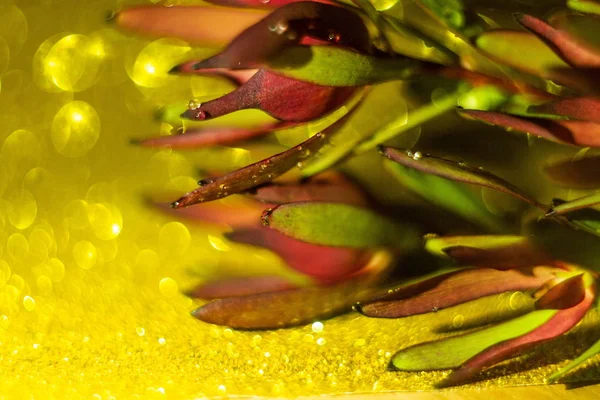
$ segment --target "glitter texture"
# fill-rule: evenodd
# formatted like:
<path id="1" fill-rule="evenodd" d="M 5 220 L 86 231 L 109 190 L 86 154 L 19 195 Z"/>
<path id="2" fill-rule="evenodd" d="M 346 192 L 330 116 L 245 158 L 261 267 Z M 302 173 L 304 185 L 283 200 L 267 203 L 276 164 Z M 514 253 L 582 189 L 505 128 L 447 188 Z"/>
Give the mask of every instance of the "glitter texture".
<path id="1" fill-rule="evenodd" d="M 30 3 L 9 0 L 0 7 L 0 207 L 0 391 L 14 398 L 196 398 L 227 395 L 286 396 L 428 390 L 448 372 L 404 373 L 386 372 L 386 366 L 396 350 L 470 327 L 470 322 L 497 313 L 517 313 L 528 306 L 525 295 L 502 295 L 428 315 L 396 320 L 369 319 L 354 313 L 292 329 L 260 332 L 238 331 L 199 322 L 188 313 L 200 305 L 181 294 L 204 279 L 241 272 L 292 275 L 274 255 L 222 241 L 216 228 L 184 224 L 145 205 L 143 196 L 158 193 L 169 199 L 181 191 L 181 183 L 196 182 L 196 167 L 232 168 L 260 155 L 234 147 L 183 153 L 174 151 L 141 149 L 127 143 L 132 135 L 160 130 L 152 115 L 159 107 L 184 99 L 221 94 L 223 82 L 207 78 L 173 77 L 166 73 L 190 48 L 183 42 L 163 39 L 152 41 L 127 37 L 108 28 L 102 17 L 123 1 L 50 0 Z M 491 387 L 542 383 L 544 378 L 591 343 L 598 331 L 599 317 L 594 311 L 573 332 L 536 350 L 527 357 L 489 369 L 484 375 L 490 378 L 470 387 Z M 600 363 L 596 357 L 576 379 L 590 380 L 600 375 Z M 379 9 L 387 8 L 389 2 L 379 0 Z"/>

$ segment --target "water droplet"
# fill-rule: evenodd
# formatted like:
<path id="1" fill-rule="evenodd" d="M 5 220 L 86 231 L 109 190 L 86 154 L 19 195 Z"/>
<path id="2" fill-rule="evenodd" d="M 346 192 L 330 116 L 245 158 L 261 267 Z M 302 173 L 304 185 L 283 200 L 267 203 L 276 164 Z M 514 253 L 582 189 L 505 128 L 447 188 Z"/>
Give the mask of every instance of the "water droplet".
<path id="1" fill-rule="evenodd" d="M 463 315 L 459 314 L 455 316 L 452 321 L 452 324 L 454 328 L 459 328 L 463 326 L 465 319 Z"/>
<path id="2" fill-rule="evenodd" d="M 324 326 L 322 322 L 317 321 L 312 324 L 311 328 L 313 332 L 318 333 L 322 332 L 324 328 Z"/>
<path id="3" fill-rule="evenodd" d="M 413 158 L 414 155 L 412 151 L 411 150 L 407 150 L 406 153 L 407 156 L 411 158 Z"/>
<path id="4" fill-rule="evenodd" d="M 140 337 L 145 335 L 145 329 L 142 327 L 137 327 L 136 330 L 136 332 Z"/>
<path id="5" fill-rule="evenodd" d="M 215 181 L 213 180 L 215 179 L 208 178 L 204 178 L 206 179 L 201 179 L 201 180 L 197 182 L 199 186 L 202 186 L 207 185 Z"/>
<path id="6" fill-rule="evenodd" d="M 422 153 L 418 151 L 414 153 L 412 158 L 415 160 L 420 160 L 422 157 Z"/>
<path id="7" fill-rule="evenodd" d="M 188 109 L 190 110 L 194 110 L 198 109 L 201 105 L 201 103 L 195 99 L 193 99 L 189 101 L 188 105 Z"/>
<path id="8" fill-rule="evenodd" d="M 271 1 L 269 0 L 258 0 L 261 1 L 259 2 L 263 4 L 267 4 Z"/>
<path id="9" fill-rule="evenodd" d="M 163 345 L 167 342 L 166 341 L 165 339 L 161 337 L 161 338 L 158 339 L 158 343 L 161 345 Z"/>
<path id="10" fill-rule="evenodd" d="M 434 313 L 435 313 L 439 310 L 438 307 L 433 307 L 431 311 Z"/>
<path id="11" fill-rule="evenodd" d="M 339 43 L 341 40 L 341 36 L 339 33 L 332 31 L 330 31 L 328 36 L 328 40 L 334 43 Z"/>
<path id="12" fill-rule="evenodd" d="M 297 39 L 298 38 L 298 34 L 294 31 L 292 30 L 288 32 L 286 37 L 287 37 L 288 40 L 292 41 Z"/>
<path id="13" fill-rule="evenodd" d="M 287 31 L 289 27 L 288 21 L 286 20 L 279 20 L 274 27 L 274 29 L 270 29 L 273 27 L 269 27 L 270 30 L 279 35 L 281 35 Z"/>

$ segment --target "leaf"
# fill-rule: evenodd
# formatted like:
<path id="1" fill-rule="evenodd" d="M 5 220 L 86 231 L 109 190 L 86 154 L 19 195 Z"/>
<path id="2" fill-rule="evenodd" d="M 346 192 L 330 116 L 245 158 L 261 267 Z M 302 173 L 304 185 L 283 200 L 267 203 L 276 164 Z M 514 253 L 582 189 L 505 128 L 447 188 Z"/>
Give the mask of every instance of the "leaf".
<path id="1" fill-rule="evenodd" d="M 600 86 L 598 82 L 600 78 L 600 68 L 581 68 L 575 69 L 568 67 L 562 68 L 552 68 L 550 73 L 554 76 L 563 84 L 577 90 L 582 93 L 597 95 L 600 95 Z"/>
<path id="2" fill-rule="evenodd" d="M 515 15 L 518 22 L 526 28 L 534 33 L 553 49 L 555 53 L 572 66 L 581 67 L 596 67 L 600 66 L 600 53 L 590 48 L 584 43 L 579 42 L 575 37 L 565 31 L 556 29 L 550 25 L 539 19 L 529 15 L 519 13 Z"/>
<path id="3" fill-rule="evenodd" d="M 190 108 L 183 113 L 181 117 L 196 120 L 204 120 L 221 116 L 238 110 L 255 108 L 259 109 L 280 120 L 298 122 L 316 119 L 338 108 L 351 97 L 356 89 L 348 87 L 334 87 L 317 85 L 281 76 L 267 70 L 261 69 L 242 86 L 222 97 L 200 104 L 190 103 Z"/>
<path id="4" fill-rule="evenodd" d="M 502 127 L 510 131 L 515 130 L 524 133 L 530 134 L 547 139 L 554 142 L 563 143 L 574 143 L 574 139 L 568 130 L 564 129 L 550 121 L 535 119 L 527 119 L 507 114 L 497 112 L 473 110 L 457 110 L 459 115 L 467 119 L 479 121 L 493 125 Z"/>
<path id="5" fill-rule="evenodd" d="M 262 11 L 256 11 L 198 6 L 182 6 L 172 7 L 150 6 L 135 6 L 119 11 L 109 20 L 115 23 L 122 30 L 156 38 L 175 37 L 197 45 L 206 46 L 219 46 L 230 42 L 245 29 L 260 21 L 267 14 Z M 224 19 L 228 22 L 223 24 Z"/>
<path id="6" fill-rule="evenodd" d="M 544 167 L 544 171 L 549 178 L 559 185 L 576 189 L 591 189 L 600 188 L 600 175 L 598 172 L 600 169 L 600 156 L 592 156 L 581 158 L 571 158 L 550 164 Z"/>
<path id="7" fill-rule="evenodd" d="M 555 102 L 531 106 L 527 110 L 536 113 L 540 113 L 553 114 L 581 120 L 600 123 L 600 99 L 593 97 L 578 97 L 574 98 L 568 98 L 559 100 Z"/>
<path id="8" fill-rule="evenodd" d="M 473 185 L 486 187 L 514 196 L 535 207 L 545 210 L 547 207 L 532 198 L 513 185 L 494 175 L 488 172 L 448 160 L 428 155 L 424 155 L 419 152 L 406 151 L 383 146 L 381 150 L 384 156 L 404 166 L 415 169 L 419 171 L 455 181 L 468 183 Z"/>
<path id="9" fill-rule="evenodd" d="M 317 320 L 334 316 L 349 311 L 354 303 L 369 297 L 379 291 L 374 287 L 381 278 L 380 273 L 388 264 L 390 259 L 385 252 L 381 252 L 370 261 L 375 270 L 365 267 L 372 273 L 361 275 L 340 283 L 331 285 L 304 288 L 232 298 L 227 298 L 213 301 L 193 311 L 192 315 L 205 322 L 241 329 L 272 329 L 300 325 Z"/>
<path id="10" fill-rule="evenodd" d="M 172 216 L 176 216 L 180 218 L 186 218 L 191 222 L 212 224 L 230 226 L 240 229 L 252 227 L 256 227 L 260 222 L 260 216 L 265 207 L 265 204 L 243 199 L 245 200 L 233 202 L 214 202 L 206 203 L 192 207 L 188 207 L 176 210 L 164 203 L 151 202 L 151 205 Z"/>
<path id="11" fill-rule="evenodd" d="M 535 289 L 554 277 L 551 268 L 537 267 L 530 267 L 503 271 L 489 268 L 464 269 L 452 272 L 410 285 L 404 285 L 390 290 L 388 295 L 383 296 L 375 301 L 361 304 L 358 310 L 366 316 L 382 318 L 398 318 L 425 313 L 450 307 L 486 296 L 511 291 L 519 291 Z"/>
<path id="12" fill-rule="evenodd" d="M 198 298 L 208 300 L 233 297 L 239 297 L 268 292 L 273 292 L 292 289 L 296 286 L 288 281 L 278 276 L 256 276 L 252 277 L 228 278 L 201 284 L 190 291 L 186 293 L 189 297 Z"/>
<path id="13" fill-rule="evenodd" d="M 196 62 L 193 68 L 197 70 L 209 68 L 228 68 L 239 69 L 256 68 L 264 65 L 266 61 L 291 45 L 298 44 L 305 37 L 315 38 L 326 42 L 330 41 L 338 45 L 348 47 L 367 54 L 372 53 L 373 49 L 368 31 L 362 20 L 356 13 L 345 8 L 322 3 L 308 1 L 287 4 L 273 11 L 268 15 L 253 25 L 247 28 L 231 41 L 225 49 L 216 55 L 204 60 Z"/>
<path id="14" fill-rule="evenodd" d="M 449 1 L 445 0 L 419 0 L 419 4 L 421 4 L 429 10 L 441 21 L 453 30 L 460 31 L 465 25 L 464 5 L 463 5 L 461 0 L 453 0 Z"/>
<path id="15" fill-rule="evenodd" d="M 386 218 L 367 209 L 336 203 L 317 203 L 307 202 L 280 205 L 267 210 L 263 214 L 263 223 L 271 228 L 294 238 L 312 243 L 330 246 L 338 246 L 362 248 L 367 247 L 390 247 L 403 249 L 414 245 L 416 240 L 415 232 L 412 227 L 399 225 Z"/>
<path id="16" fill-rule="evenodd" d="M 600 205 L 600 192 L 592 195 L 587 196 L 552 206 L 552 208 L 545 214 L 548 216 L 563 215 L 575 211 L 595 206 Z"/>
<path id="17" fill-rule="evenodd" d="M 157 148 L 166 147 L 176 149 L 194 149 L 219 145 L 230 145 L 264 136 L 278 130 L 288 128 L 296 124 L 282 123 L 278 123 L 256 128 L 216 128 L 194 129 L 188 130 L 184 133 L 165 136 L 161 136 L 131 141 L 135 144 L 145 147 L 152 147 Z"/>
<path id="18" fill-rule="evenodd" d="M 367 206 L 368 202 L 364 192 L 344 177 L 339 176 L 318 176 L 302 184 L 283 185 L 279 184 L 269 184 L 256 188 L 250 195 L 255 199 L 264 203 L 278 204 L 313 201 L 343 203 L 358 206 Z"/>
<path id="19" fill-rule="evenodd" d="M 390 366 L 397 370 L 408 371 L 437 370 L 455 368 L 459 366 L 491 346 L 524 335 L 551 320 L 558 312 L 554 310 L 538 310 L 492 327 L 482 329 L 474 332 L 451 337 L 446 339 L 415 345 L 400 351 L 392 357 Z"/>
<path id="20" fill-rule="evenodd" d="M 356 155 L 371 150 L 402 133 L 407 131 L 420 125 L 427 121 L 439 116 L 456 107 L 458 99 L 464 90 L 461 89 L 442 98 L 436 101 L 421 107 L 411 112 L 406 116 L 394 120 L 375 132 L 371 137 L 360 144 L 353 150 Z"/>
<path id="21" fill-rule="evenodd" d="M 252 78 L 258 71 L 254 69 L 246 70 L 238 70 L 223 68 L 217 68 L 198 70 L 194 69 L 195 61 L 191 61 L 176 65 L 168 73 L 175 74 L 192 74 L 204 76 L 218 76 L 226 79 L 237 86 L 242 85 Z"/>
<path id="22" fill-rule="evenodd" d="M 528 32 L 515 31 L 509 30 L 493 30 L 481 34 L 476 40 L 476 46 L 494 59 L 502 63 L 529 73 L 544 77 L 549 77 L 549 69 L 554 68 L 568 67 L 568 65 L 560 58 L 540 39 L 534 35 Z"/>
<path id="23" fill-rule="evenodd" d="M 307 0 L 269 0 L 267 3 L 263 0 L 207 0 L 208 3 L 210 3 L 222 6 L 237 7 L 267 8 L 278 8 L 285 5 L 298 2 L 305 1 Z M 318 0 L 318 2 L 328 4 L 338 4 L 327 0 Z"/>
<path id="24" fill-rule="evenodd" d="M 300 161 L 305 159 L 315 152 L 324 144 L 328 130 L 336 126 L 341 121 L 339 121 L 323 132 L 315 135 L 306 141 L 286 151 L 245 167 L 213 180 L 188 193 L 172 204 L 172 208 L 180 208 L 199 203 L 211 201 L 244 191 L 270 181 L 294 167 Z"/>
<path id="25" fill-rule="evenodd" d="M 372 251 L 352 248 L 323 246 L 300 241 L 265 227 L 260 227 L 234 231 L 224 234 L 228 239 L 238 243 L 243 243 L 268 249 L 274 252 L 284 260 L 288 266 L 317 280 L 321 283 L 329 283 L 336 282 L 359 271 L 368 264 L 368 260 L 372 257 Z"/>
<path id="26" fill-rule="evenodd" d="M 497 363 L 539 344 L 555 338 L 565 333 L 578 323 L 584 316 L 594 301 L 595 293 L 593 289 L 588 288 L 585 293 L 585 298 L 579 303 L 573 307 L 557 311 L 553 310 L 541 310 L 527 315 L 547 311 L 551 312 L 551 318 L 534 329 L 527 333 L 500 341 L 468 360 L 458 369 L 454 371 L 444 380 L 440 386 L 453 386 L 461 384 L 470 379 L 486 367 Z"/>
<path id="27" fill-rule="evenodd" d="M 547 283 L 551 285 L 549 288 L 543 288 L 540 290 L 545 291 L 536 301 L 535 305 L 537 309 L 567 309 L 575 306 L 585 299 L 585 295 L 586 287 L 584 279 L 584 273 L 583 273 L 566 278 L 557 283 L 551 281 Z"/>
<path id="28" fill-rule="evenodd" d="M 577 367 L 586 361 L 600 353 L 600 340 L 599 340 L 577 357 L 564 367 L 546 379 L 546 382 L 550 384 L 555 383 L 559 379 L 569 372 Z M 599 8 L 599 14 L 600 12 L 600 6 Z"/>
<path id="29" fill-rule="evenodd" d="M 395 178 L 402 185 L 427 201 L 435 205 L 457 214 L 466 219 L 493 231 L 497 231 L 502 226 L 501 221 L 489 212 L 479 196 L 466 188 L 462 187 L 458 184 L 447 179 L 413 169 L 394 162 L 388 162 L 383 165 Z"/>
<path id="30" fill-rule="evenodd" d="M 402 80 L 418 75 L 423 66 L 421 62 L 401 57 L 388 58 L 371 56 L 334 46 L 291 46 L 284 49 L 266 62 L 266 67 L 277 73 L 293 78 L 321 85 L 332 86 L 363 86 L 391 80 Z"/>
<path id="31" fill-rule="evenodd" d="M 500 235 L 480 235 L 478 236 L 461 236 L 425 237 L 425 249 L 434 255 L 451 257 L 460 265 L 478 266 L 505 269 L 547 264 L 550 260 L 536 248 L 526 236 Z"/>
<path id="32" fill-rule="evenodd" d="M 567 6 L 572 9 L 578 11 L 585 13 L 596 14 L 600 15 L 600 3 L 594 0 L 567 0 Z"/>

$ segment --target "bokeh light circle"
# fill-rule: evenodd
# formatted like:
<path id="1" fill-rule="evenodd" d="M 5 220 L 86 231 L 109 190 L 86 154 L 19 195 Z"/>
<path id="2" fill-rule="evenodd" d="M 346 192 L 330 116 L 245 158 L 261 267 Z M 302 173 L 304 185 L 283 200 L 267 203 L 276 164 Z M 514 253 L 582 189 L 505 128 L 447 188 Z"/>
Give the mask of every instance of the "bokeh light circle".
<path id="1" fill-rule="evenodd" d="M 56 35 L 46 40 L 38 49 L 34 57 L 33 72 L 35 82 L 40 88 L 49 92 L 68 91 L 78 92 L 87 89 L 95 83 L 102 60 L 102 53 L 98 51 L 98 41 L 82 34 L 70 34 L 66 35 Z"/>
<path id="2" fill-rule="evenodd" d="M 190 48 L 186 42 L 174 39 L 159 39 L 149 44 L 140 52 L 135 60 L 128 70 L 130 77 L 138 86 L 151 88 L 165 85 L 177 81 L 177 76 L 169 75 L 168 71 L 183 58 L 185 54 L 189 52 Z"/>
<path id="3" fill-rule="evenodd" d="M 67 104 L 60 109 L 53 120 L 51 132 L 52 142 L 57 152 L 66 157 L 79 157 L 84 155 L 93 148 L 97 141 L 99 136 L 101 127 L 99 116 L 93 107 L 87 103 L 82 101 L 74 101 Z"/>

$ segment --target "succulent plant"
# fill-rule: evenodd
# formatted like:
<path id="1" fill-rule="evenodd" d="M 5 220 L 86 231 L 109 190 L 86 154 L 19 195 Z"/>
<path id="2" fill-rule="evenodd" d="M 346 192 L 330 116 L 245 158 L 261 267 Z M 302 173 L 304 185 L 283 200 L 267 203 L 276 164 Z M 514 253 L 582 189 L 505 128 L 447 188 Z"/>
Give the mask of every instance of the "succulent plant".
<path id="1" fill-rule="evenodd" d="M 313 135 L 289 149 L 232 172 L 211 175 L 199 182 L 199 187 L 172 203 L 172 212 L 196 220 L 228 224 L 234 230 L 224 235 L 230 240 L 270 249 L 307 278 L 302 284 L 274 276 L 217 280 L 191 290 L 190 295 L 211 300 L 192 314 L 203 321 L 243 329 L 271 329 L 301 324 L 353 310 L 373 318 L 398 318 L 430 312 L 501 292 L 526 290 L 536 301 L 530 313 L 469 332 L 400 350 L 391 360 L 392 369 L 414 371 L 436 369 L 454 369 L 440 385 L 457 385 L 472 379 L 483 369 L 568 332 L 597 304 L 596 290 L 600 224 L 599 204 L 600 156 L 591 149 L 600 145 L 600 45 L 597 37 L 600 4 L 592 0 L 537 2 L 429 1 L 370 2 L 213 0 L 215 4 L 229 6 L 135 7 L 120 11 L 113 19 L 121 29 L 154 36 L 175 36 L 196 44 L 219 44 L 221 51 L 207 59 L 186 61 L 174 66 L 171 73 L 216 75 L 235 82 L 238 88 L 224 96 L 204 102 L 193 99 L 180 117 L 201 122 L 247 108 L 261 109 L 274 119 L 260 127 L 208 128 L 199 123 L 179 134 L 142 139 L 140 145 L 194 148 L 264 140 L 275 131 L 280 135 L 303 126 Z M 396 148 L 406 132 L 455 111 L 462 117 L 520 132 L 544 148 L 543 157 L 512 156 L 505 142 L 484 138 L 478 147 L 505 154 L 509 170 L 487 162 L 484 154 L 467 157 L 485 165 L 485 169 L 457 161 L 456 146 L 428 155 L 426 139 L 407 149 Z M 492 211 L 478 188 L 511 196 L 520 202 L 508 210 Z M 384 82 L 401 82 L 390 91 L 385 109 L 373 116 L 373 98 Z M 600 351 L 600 340 L 551 378 L 552 382 Z M 399 189 L 421 202 L 399 207 L 383 193 Z M 385 174 L 384 188 L 358 183 L 360 175 Z M 235 207 L 209 202 L 233 195 L 244 196 Z M 378 151 L 383 156 L 360 164 L 359 173 L 347 165 Z M 581 190 L 566 202 L 564 188 Z M 543 175 L 525 172 L 542 163 Z M 519 187 L 534 175 L 537 180 L 528 187 Z M 411 97 L 410 111 L 399 94 Z M 574 157 L 564 158 L 564 154 L 585 148 Z M 416 275 L 407 280 L 407 270 Z"/>

